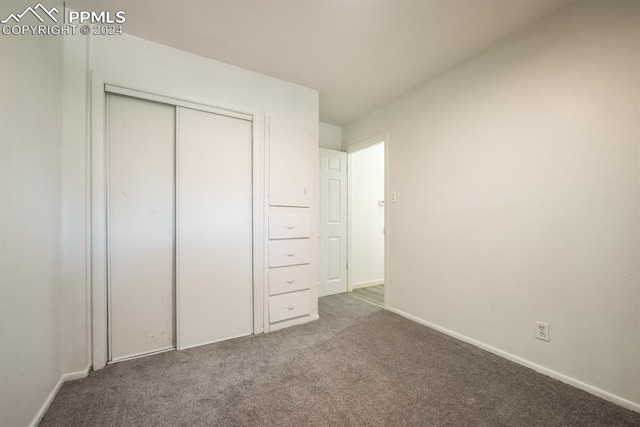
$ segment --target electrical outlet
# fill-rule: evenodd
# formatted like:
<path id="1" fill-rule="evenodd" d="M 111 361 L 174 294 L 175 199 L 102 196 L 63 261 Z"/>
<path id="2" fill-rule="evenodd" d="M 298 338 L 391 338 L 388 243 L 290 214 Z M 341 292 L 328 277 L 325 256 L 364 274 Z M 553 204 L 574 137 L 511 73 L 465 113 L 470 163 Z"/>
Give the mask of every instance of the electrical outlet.
<path id="1" fill-rule="evenodd" d="M 536 324 L 536 338 L 545 341 L 550 341 L 549 328 L 549 324 L 544 322 L 537 321 Z"/>

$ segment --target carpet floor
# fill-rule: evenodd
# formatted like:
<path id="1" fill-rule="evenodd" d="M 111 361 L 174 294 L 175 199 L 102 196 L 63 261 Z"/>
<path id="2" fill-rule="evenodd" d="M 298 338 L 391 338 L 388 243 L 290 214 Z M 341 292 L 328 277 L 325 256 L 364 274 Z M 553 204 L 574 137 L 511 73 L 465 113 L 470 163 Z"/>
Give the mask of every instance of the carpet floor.
<path id="1" fill-rule="evenodd" d="M 272 333 L 237 339 L 178 352 L 169 352 L 107 366 L 83 379 L 64 384 L 42 421 L 43 426 L 361 426 L 640 426 L 640 414 L 622 408 L 584 392 L 345 294 L 320 299 L 320 320 Z"/>

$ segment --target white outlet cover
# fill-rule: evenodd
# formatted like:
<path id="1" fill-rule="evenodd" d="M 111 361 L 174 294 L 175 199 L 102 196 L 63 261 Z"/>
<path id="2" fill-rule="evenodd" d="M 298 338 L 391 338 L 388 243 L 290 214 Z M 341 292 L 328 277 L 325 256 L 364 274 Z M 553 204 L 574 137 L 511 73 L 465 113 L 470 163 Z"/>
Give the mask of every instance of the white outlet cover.
<path id="1" fill-rule="evenodd" d="M 549 342 L 550 340 L 550 333 L 549 324 L 545 322 L 536 321 L 536 338 L 545 341 Z"/>

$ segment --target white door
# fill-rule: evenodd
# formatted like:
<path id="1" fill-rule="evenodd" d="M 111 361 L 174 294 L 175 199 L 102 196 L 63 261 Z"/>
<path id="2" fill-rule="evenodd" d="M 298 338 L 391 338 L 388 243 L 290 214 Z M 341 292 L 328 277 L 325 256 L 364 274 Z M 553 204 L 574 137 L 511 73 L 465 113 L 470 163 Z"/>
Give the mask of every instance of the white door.
<path id="1" fill-rule="evenodd" d="M 178 210 L 177 251 L 179 310 L 179 347 L 184 348 L 246 335 L 252 334 L 252 195 L 251 122 L 216 114 L 178 107 L 178 160 L 177 164 L 178 186 L 177 204 Z"/>
<path id="2" fill-rule="evenodd" d="M 312 184 L 310 171 L 315 165 L 312 155 L 317 146 L 317 139 L 314 135 L 315 128 L 307 124 L 271 117 L 269 121 L 269 142 L 270 146 L 269 153 L 269 205 L 276 206 L 309 207 L 312 195 Z"/>
<path id="3" fill-rule="evenodd" d="M 166 105 L 113 95 L 108 95 L 109 168 L 108 209 L 109 255 L 108 259 L 109 277 L 109 360 L 115 361 L 175 347 L 174 256 L 174 181 L 175 108 Z"/>
<path id="4" fill-rule="evenodd" d="M 347 153 L 325 149 L 320 149 L 320 220 L 319 229 L 320 263 L 319 284 L 318 288 L 319 296 L 323 296 L 347 292 Z"/>

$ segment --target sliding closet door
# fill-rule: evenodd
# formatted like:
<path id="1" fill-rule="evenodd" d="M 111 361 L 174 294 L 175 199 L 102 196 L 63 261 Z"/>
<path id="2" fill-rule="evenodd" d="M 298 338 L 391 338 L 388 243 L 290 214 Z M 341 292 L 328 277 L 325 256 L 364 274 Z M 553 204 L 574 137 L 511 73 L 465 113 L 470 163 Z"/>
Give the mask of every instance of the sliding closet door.
<path id="1" fill-rule="evenodd" d="M 174 282 L 175 184 L 175 107 L 113 95 L 108 95 L 109 165 L 109 281 L 110 357 L 112 361 L 175 347 L 175 287 Z"/>
<path id="2" fill-rule="evenodd" d="M 178 107 L 178 176 L 177 217 L 179 317 L 179 339 L 181 348 L 247 335 L 252 332 L 252 255 L 251 122 L 211 113 Z"/>

